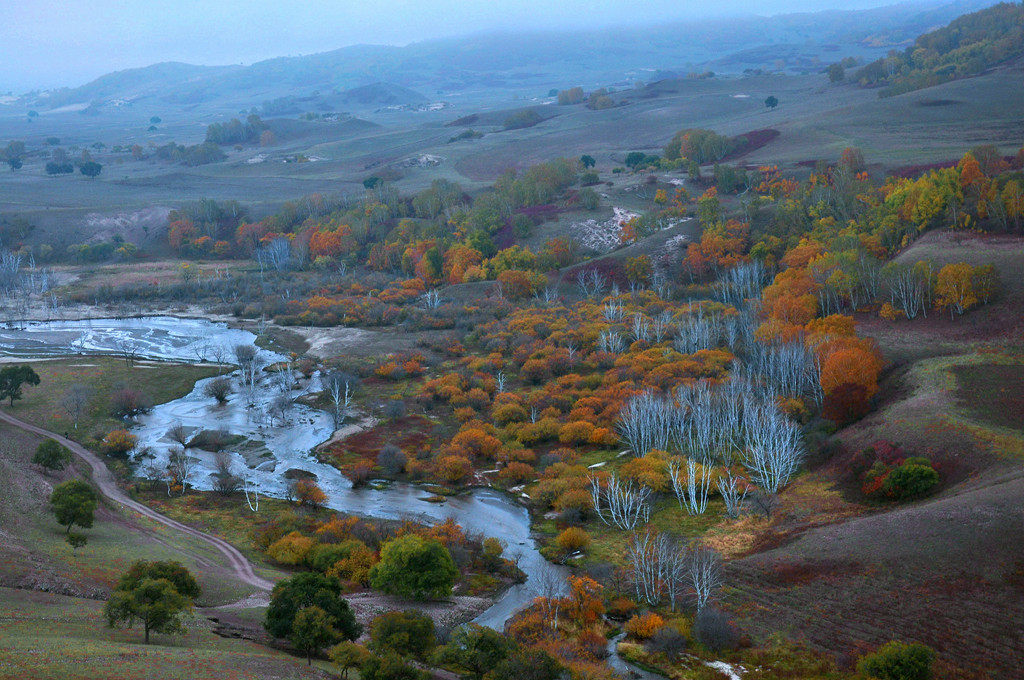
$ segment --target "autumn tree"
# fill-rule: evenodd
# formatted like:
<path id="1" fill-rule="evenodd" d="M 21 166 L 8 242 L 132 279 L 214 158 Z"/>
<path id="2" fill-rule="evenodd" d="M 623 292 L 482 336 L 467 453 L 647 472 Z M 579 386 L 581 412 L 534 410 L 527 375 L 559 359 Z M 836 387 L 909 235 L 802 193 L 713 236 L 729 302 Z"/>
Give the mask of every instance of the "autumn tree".
<path id="1" fill-rule="evenodd" d="M 962 315 L 966 310 L 975 305 L 978 301 L 974 291 L 972 279 L 973 271 L 972 267 L 966 263 L 947 264 L 940 270 L 936 282 L 936 307 L 949 309 L 952 320 L 955 314 Z"/>
<path id="2" fill-rule="evenodd" d="M 362 665 L 372 656 L 369 650 L 361 645 L 351 641 L 344 641 L 334 646 L 328 651 L 328 655 L 332 663 L 341 669 L 341 676 L 343 680 L 348 678 L 349 671 L 353 668 L 358 668 Z"/>
<path id="3" fill-rule="evenodd" d="M 582 102 L 584 98 L 584 91 L 582 87 L 577 86 L 566 90 L 559 91 L 557 95 L 557 101 L 559 105 L 569 105 L 578 104 Z"/>
<path id="4" fill-rule="evenodd" d="M 296 500 L 301 506 L 308 507 L 315 511 L 324 505 L 328 499 L 327 495 L 313 479 L 300 479 L 294 485 L 293 490 L 293 494 Z"/>
<path id="5" fill-rule="evenodd" d="M 556 545 L 563 551 L 563 562 L 570 556 L 578 551 L 586 549 L 590 545 L 591 541 L 590 535 L 583 529 L 579 527 L 568 527 L 559 534 L 556 538 Z"/>
<path id="6" fill-rule="evenodd" d="M 1000 279 L 998 271 L 992 263 L 973 268 L 971 280 L 973 290 L 977 298 L 984 304 L 988 304 L 991 298 L 998 294 L 1000 287 Z"/>
<path id="7" fill-rule="evenodd" d="M 109 432 L 104 438 L 101 443 L 103 451 L 111 455 L 124 456 L 136 446 L 138 438 L 126 430 L 120 429 Z"/>
<path id="8" fill-rule="evenodd" d="M 649 285 L 653 275 L 653 266 L 649 256 L 645 255 L 641 255 L 636 257 L 626 259 L 625 266 L 625 272 L 627 277 L 631 284 L 642 287 Z"/>

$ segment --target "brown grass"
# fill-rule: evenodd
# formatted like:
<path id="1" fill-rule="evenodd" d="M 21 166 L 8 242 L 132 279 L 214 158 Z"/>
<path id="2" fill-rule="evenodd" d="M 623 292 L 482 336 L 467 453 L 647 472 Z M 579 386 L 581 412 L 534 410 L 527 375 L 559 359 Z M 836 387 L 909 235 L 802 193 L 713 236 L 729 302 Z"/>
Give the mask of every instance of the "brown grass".
<path id="1" fill-rule="evenodd" d="M 935 647 L 943 661 L 964 668 L 1014 677 L 1024 654 L 1024 612 L 1019 605 L 1024 546 L 1017 538 L 1024 515 L 1019 499 L 1024 490 L 1024 432 L 1020 430 L 1024 356 L 1022 346 L 1024 283 L 1017 274 L 1024 265 L 1024 241 L 1018 238 L 965 236 L 945 233 L 926 235 L 900 256 L 900 261 L 994 263 L 1003 278 L 1004 292 L 990 304 L 951 321 L 947 314 L 930 313 L 928 318 L 894 323 L 860 314 L 860 331 L 876 338 L 890 364 L 873 414 L 837 433 L 844 450 L 827 466 L 801 479 L 783 494 L 782 512 L 801 505 L 800 497 L 808 499 L 809 523 L 818 515 L 840 520 L 798 532 L 779 521 L 751 541 L 755 554 L 728 563 L 731 603 L 744 625 L 758 637 L 780 629 L 847 660 L 891 639 L 916 640 Z M 839 491 L 849 454 L 884 438 L 901 445 L 912 455 L 929 455 L 943 478 L 939 493 L 917 503 L 863 508 L 843 501 Z"/>

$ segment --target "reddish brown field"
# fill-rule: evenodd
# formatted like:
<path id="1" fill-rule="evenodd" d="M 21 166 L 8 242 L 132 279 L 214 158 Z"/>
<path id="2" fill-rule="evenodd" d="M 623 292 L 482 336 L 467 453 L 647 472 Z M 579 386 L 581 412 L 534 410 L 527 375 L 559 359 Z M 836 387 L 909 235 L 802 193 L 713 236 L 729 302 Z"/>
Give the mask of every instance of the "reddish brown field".
<path id="1" fill-rule="evenodd" d="M 1012 429 L 1024 433 L 1024 365 L 1019 364 L 1015 366 L 991 365 L 959 366 L 955 370 L 958 388 L 956 394 L 960 407 L 969 412 L 973 417 L 996 426 Z M 979 399 L 978 395 L 984 395 L 984 399 Z"/>
<path id="2" fill-rule="evenodd" d="M 1024 616 L 1021 568 L 1024 563 L 1024 544 L 1019 540 L 1024 513 L 1019 500 L 1024 492 L 1024 477 L 1017 475 L 964 493 L 810 531 L 788 545 L 730 563 L 728 581 L 735 589 L 733 601 L 744 628 L 760 635 L 782 629 L 848 661 L 865 650 L 894 638 L 921 641 L 939 650 L 941 658 L 958 666 L 993 672 L 993 677 L 1019 677 L 1019 660 L 1024 657 Z"/>
<path id="3" fill-rule="evenodd" d="M 348 437 L 327 449 L 326 453 L 334 457 L 341 463 L 351 463 L 358 459 L 375 460 L 382 447 L 387 444 L 393 444 L 397 446 L 411 458 L 419 454 L 430 451 L 432 446 L 436 444 L 433 431 L 437 424 L 425 417 L 417 414 L 411 414 L 390 422 L 381 423 L 373 428 Z"/>
<path id="4" fill-rule="evenodd" d="M 1020 662 L 1024 657 L 1024 434 L 1024 283 L 1018 275 L 1024 265 L 1024 240 L 1003 236 L 980 237 L 938 233 L 926 235 L 898 258 L 905 263 L 929 258 L 940 267 L 949 262 L 995 263 L 1004 286 L 998 298 L 953 320 L 947 313 L 929 312 L 929 317 L 892 323 L 867 314 L 858 315 L 859 331 L 875 338 L 889 364 L 872 414 L 836 433 L 841 451 L 819 472 L 822 484 L 855 505 L 863 500 L 846 467 L 852 453 L 883 438 L 901 445 L 909 454 L 930 456 L 941 476 L 940 488 L 929 498 L 905 505 L 861 505 L 860 516 L 838 513 L 830 524 L 787 527 L 782 516 L 754 542 L 756 553 L 728 563 L 728 584 L 735 589 L 727 601 L 743 627 L 758 638 L 780 630 L 851 663 L 858 655 L 892 639 L 924 642 L 937 650 L 941 661 L 994 678 L 1022 677 Z M 800 483 L 783 493 L 782 515 L 792 494 L 800 492 Z"/>

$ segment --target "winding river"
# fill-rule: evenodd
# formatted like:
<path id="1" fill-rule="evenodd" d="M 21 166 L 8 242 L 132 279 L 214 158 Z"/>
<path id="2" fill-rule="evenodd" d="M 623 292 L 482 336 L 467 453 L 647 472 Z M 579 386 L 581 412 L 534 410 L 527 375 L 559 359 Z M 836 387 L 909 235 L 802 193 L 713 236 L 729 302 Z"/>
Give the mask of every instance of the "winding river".
<path id="1" fill-rule="evenodd" d="M 437 504 L 423 501 L 428 494 L 413 485 L 393 484 L 382 490 L 353 489 L 350 482 L 333 467 L 318 462 L 311 452 L 317 445 L 333 436 L 333 424 L 328 414 L 293 401 L 304 393 L 319 390 L 316 376 L 307 380 L 295 375 L 262 370 L 253 388 L 244 389 L 239 371 L 231 374 L 235 394 L 222 406 L 203 392 L 208 379 L 200 380 L 187 396 L 158 406 L 135 421 L 131 429 L 139 438 L 139 450 L 148 450 L 157 465 L 163 466 L 172 443 L 167 431 L 178 423 L 190 430 L 222 430 L 255 442 L 232 454 L 236 471 L 261 467 L 261 491 L 268 496 L 283 497 L 288 481 L 284 473 L 297 470 L 315 475 L 332 509 L 368 517 L 436 522 L 452 518 L 467 530 L 495 537 L 506 545 L 506 556 L 516 556 L 528 580 L 512 587 L 474 621 L 500 630 L 510 616 L 537 596 L 539 582 L 564 582 L 564 571 L 547 563 L 537 550 L 526 509 L 496 491 L 481 490 Z M 28 358 L 131 353 L 144 360 L 196 362 L 233 359 L 235 345 L 254 345 L 257 336 L 217 321 L 163 317 L 18 323 L 0 329 L 0 355 Z M 201 460 L 193 485 L 200 489 L 212 489 L 213 455 L 194 449 L 189 451 Z M 265 367 L 283 361 L 286 357 L 260 349 L 256 360 Z M 284 394 L 292 406 L 278 413 L 267 412 L 267 406 Z"/>

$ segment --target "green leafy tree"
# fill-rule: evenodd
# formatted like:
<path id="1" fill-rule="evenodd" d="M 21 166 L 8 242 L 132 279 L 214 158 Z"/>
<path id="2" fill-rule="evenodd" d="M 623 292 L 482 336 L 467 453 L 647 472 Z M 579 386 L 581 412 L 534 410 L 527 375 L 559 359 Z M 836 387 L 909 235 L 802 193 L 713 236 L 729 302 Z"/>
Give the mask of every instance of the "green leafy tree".
<path id="1" fill-rule="evenodd" d="M 194 577 L 182 563 L 175 561 L 157 561 L 135 560 L 127 572 L 120 578 L 117 586 L 117 590 L 131 590 L 147 579 L 157 580 L 162 579 L 169 581 L 179 593 L 191 599 L 197 598 L 201 592 L 200 586 Z"/>
<path id="2" fill-rule="evenodd" d="M 512 642 L 500 633 L 492 629 L 474 624 L 467 624 L 458 628 L 453 632 L 449 641 L 440 651 L 439 656 L 443 663 L 453 665 L 469 673 L 478 680 L 482 679 L 485 673 L 493 669 L 508 656 L 512 649 Z"/>
<path id="3" fill-rule="evenodd" d="M 427 251 L 425 257 L 427 265 L 426 268 L 427 275 L 433 280 L 441 277 L 443 270 L 443 259 L 440 251 L 436 246 Z"/>
<path id="4" fill-rule="evenodd" d="M 342 589 L 340 581 L 314 572 L 304 572 L 277 583 L 272 591 L 270 604 L 266 612 L 264 626 L 272 637 L 290 639 L 296 618 L 300 611 L 309 607 L 316 606 L 326 614 L 332 628 L 337 635 L 327 643 L 358 639 L 362 630 L 348 604 L 342 597 Z"/>
<path id="5" fill-rule="evenodd" d="M 70 163 L 61 163 L 54 161 L 46 162 L 45 169 L 46 173 L 51 176 L 63 174 L 72 174 L 74 171 L 74 166 Z"/>
<path id="6" fill-rule="evenodd" d="M 70 533 L 71 526 L 77 525 L 87 529 L 93 526 L 94 514 L 97 504 L 97 498 L 91 486 L 82 480 L 74 479 L 63 483 L 54 488 L 50 498 L 56 518 L 59 524 L 66 527 L 66 533 Z"/>
<path id="7" fill-rule="evenodd" d="M 300 610 L 293 621 L 292 629 L 289 639 L 295 647 L 305 652 L 307 659 L 307 665 L 311 665 L 312 654 L 318 654 L 321 649 L 337 640 L 338 634 L 332 626 L 330 617 L 319 607 L 314 605 Z"/>
<path id="8" fill-rule="evenodd" d="M 585 154 L 580 157 L 579 162 L 583 167 L 588 169 L 596 166 L 596 161 L 591 155 Z"/>
<path id="9" fill-rule="evenodd" d="M 362 680 L 429 680 L 431 676 L 427 671 L 418 669 L 414 667 L 396 654 L 390 653 L 382 657 L 372 655 L 360 668 L 360 675 Z"/>
<path id="10" fill-rule="evenodd" d="M 350 669 L 360 667 L 372 656 L 369 650 L 361 645 L 351 641 L 345 641 L 336 645 L 329 650 L 328 655 L 332 663 L 341 669 L 341 677 L 344 679 L 348 677 L 348 673 Z"/>
<path id="11" fill-rule="evenodd" d="M 422 660 L 432 651 L 436 644 L 434 622 L 429 616 L 414 610 L 388 612 L 375 618 L 370 626 L 371 648 L 378 654 L 393 652 L 405 657 L 412 657 Z"/>
<path id="12" fill-rule="evenodd" d="M 65 540 L 72 548 L 74 553 L 76 553 L 78 548 L 83 547 L 87 544 L 88 540 L 86 536 L 83 534 L 75 532 L 71 532 L 66 535 Z"/>
<path id="13" fill-rule="evenodd" d="M 25 365 L 9 366 L 0 369 L 0 400 L 6 398 L 10 400 L 10 405 L 13 406 L 14 400 L 22 398 L 22 388 L 25 384 L 36 386 L 40 384 L 40 378 L 30 366 Z"/>
<path id="14" fill-rule="evenodd" d="M 929 680 L 932 676 L 932 665 L 936 658 L 936 653 L 929 647 L 920 643 L 906 643 L 898 641 L 891 641 L 874 652 L 863 657 L 857 664 L 857 670 L 862 676 L 879 680 Z"/>
<path id="15" fill-rule="evenodd" d="M 842 82 L 845 78 L 845 69 L 841 63 L 835 63 L 828 66 L 827 73 L 830 83 L 835 83 Z"/>
<path id="16" fill-rule="evenodd" d="M 144 578 L 131 589 L 116 589 L 103 609 L 109 627 L 132 627 L 137 620 L 144 626 L 145 644 L 149 644 L 150 631 L 167 634 L 183 632 L 182 616 L 191 610 L 192 602 L 191 598 L 178 592 L 174 585 L 167 579 Z"/>
<path id="17" fill-rule="evenodd" d="M 488 680 L 559 680 L 563 674 L 563 669 L 560 663 L 548 653 L 542 650 L 523 649 L 509 656 L 497 664 L 493 670 L 487 675 Z"/>
<path id="18" fill-rule="evenodd" d="M 103 166 L 101 164 L 94 161 L 89 161 L 81 164 L 80 169 L 81 174 L 87 177 L 94 178 L 100 174 Z"/>
<path id="19" fill-rule="evenodd" d="M 767 109 L 773 109 L 777 107 L 779 102 L 777 98 L 773 95 L 766 97 L 764 103 Z"/>
<path id="20" fill-rule="evenodd" d="M 450 595 L 458 575 L 458 571 L 447 548 L 439 541 L 410 534 L 386 542 L 381 550 L 381 561 L 370 570 L 370 579 L 372 587 L 387 593 L 418 599 L 438 598 Z"/>
<path id="21" fill-rule="evenodd" d="M 644 162 L 647 157 L 646 153 L 634 151 L 627 154 L 624 161 L 626 166 L 634 169 Z"/>
<path id="22" fill-rule="evenodd" d="M 53 439 L 48 439 L 39 444 L 31 462 L 40 465 L 49 471 L 56 470 L 62 470 L 71 462 L 72 456 L 71 451 Z"/>
<path id="23" fill-rule="evenodd" d="M 891 472 L 883 482 L 883 488 L 888 496 L 901 500 L 918 498 L 928 494 L 939 484 L 939 473 L 928 464 L 905 463 Z"/>

